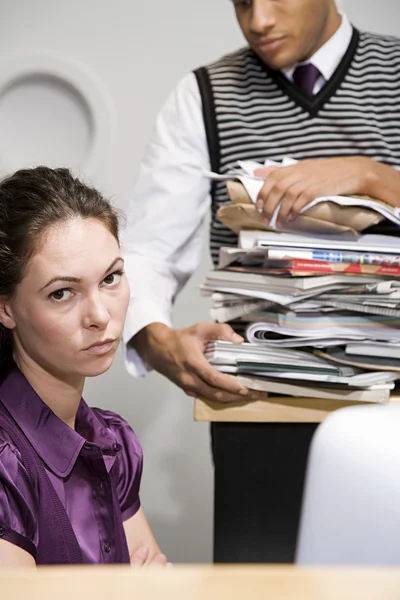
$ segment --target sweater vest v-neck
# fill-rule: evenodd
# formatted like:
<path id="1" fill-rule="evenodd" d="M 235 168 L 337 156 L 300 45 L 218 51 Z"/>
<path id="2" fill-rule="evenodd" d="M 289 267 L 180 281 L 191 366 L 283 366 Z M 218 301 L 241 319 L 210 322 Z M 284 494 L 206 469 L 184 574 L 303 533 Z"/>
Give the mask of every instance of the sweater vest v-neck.
<path id="1" fill-rule="evenodd" d="M 203 114 L 212 169 L 224 175 L 238 160 L 251 159 L 262 163 L 266 158 L 280 161 L 286 156 L 299 160 L 315 158 L 341 157 L 362 155 L 396 168 L 400 168 L 400 39 L 359 32 L 354 29 L 350 44 L 342 60 L 330 79 L 315 96 L 310 96 L 287 79 L 282 73 L 269 69 L 250 48 L 246 48 L 226 56 L 216 62 L 195 71 L 203 106 Z M 217 263 L 220 246 L 237 246 L 237 236 L 223 225 L 215 216 L 219 207 L 229 202 L 224 181 L 212 184 L 212 215 L 210 237 L 210 246 L 213 262 Z"/>

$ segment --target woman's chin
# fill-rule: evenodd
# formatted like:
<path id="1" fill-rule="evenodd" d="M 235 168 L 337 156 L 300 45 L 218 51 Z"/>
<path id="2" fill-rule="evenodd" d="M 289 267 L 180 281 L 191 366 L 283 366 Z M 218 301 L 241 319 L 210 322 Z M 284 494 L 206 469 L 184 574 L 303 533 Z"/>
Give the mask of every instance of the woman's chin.
<path id="1" fill-rule="evenodd" d="M 115 356 L 115 352 L 111 355 L 100 357 L 96 357 L 96 359 L 91 361 L 86 365 L 84 369 L 84 373 L 83 373 L 85 377 L 95 377 L 104 373 L 109 370 L 113 363 Z"/>

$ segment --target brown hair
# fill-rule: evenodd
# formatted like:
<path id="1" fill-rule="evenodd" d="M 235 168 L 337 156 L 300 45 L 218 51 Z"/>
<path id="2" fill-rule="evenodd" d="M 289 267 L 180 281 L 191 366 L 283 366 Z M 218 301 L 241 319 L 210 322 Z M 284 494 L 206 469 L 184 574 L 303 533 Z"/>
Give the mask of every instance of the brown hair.
<path id="1" fill-rule="evenodd" d="M 69 170 L 64 168 L 54 169 L 42 166 L 36 168 L 20 170 L 0 181 L 0 296 L 11 298 L 16 287 L 23 277 L 24 270 L 29 260 L 37 251 L 41 236 L 50 226 L 76 218 L 94 218 L 103 222 L 118 241 L 119 237 L 118 213 L 104 197 L 96 189 L 89 187 L 73 176 Z M 12 356 L 12 333 L 0 323 L 0 373 Z"/>

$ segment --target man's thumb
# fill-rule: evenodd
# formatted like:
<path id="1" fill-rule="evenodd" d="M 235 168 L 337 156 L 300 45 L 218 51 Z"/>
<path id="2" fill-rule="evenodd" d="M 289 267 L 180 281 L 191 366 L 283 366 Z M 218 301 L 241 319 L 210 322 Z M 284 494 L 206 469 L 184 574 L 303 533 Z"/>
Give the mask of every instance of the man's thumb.
<path id="1" fill-rule="evenodd" d="M 245 341 L 243 337 L 239 335 L 228 325 L 224 324 L 225 325 L 221 325 L 220 330 L 219 330 L 217 339 L 235 343 L 235 344 L 239 344 L 244 342 Z"/>

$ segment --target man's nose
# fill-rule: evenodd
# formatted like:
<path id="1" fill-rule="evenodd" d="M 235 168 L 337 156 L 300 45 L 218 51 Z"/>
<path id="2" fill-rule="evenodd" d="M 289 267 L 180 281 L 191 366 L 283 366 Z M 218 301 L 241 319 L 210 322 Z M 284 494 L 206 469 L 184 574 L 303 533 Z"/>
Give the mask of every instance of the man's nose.
<path id="1" fill-rule="evenodd" d="M 271 0 L 253 0 L 250 27 L 252 32 L 258 35 L 262 35 L 268 32 L 276 23 L 275 9 Z"/>

